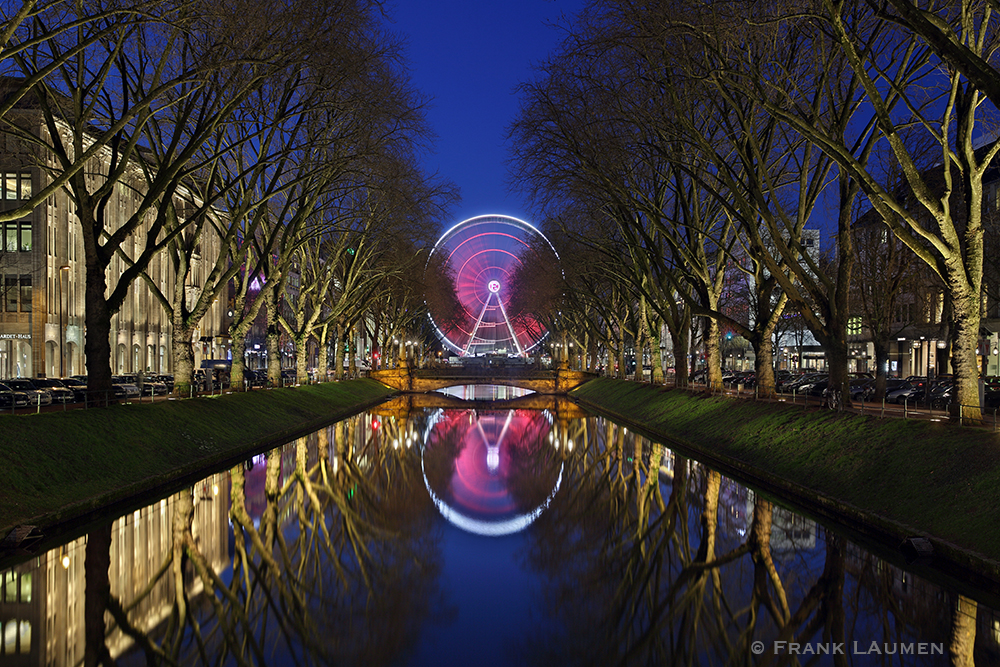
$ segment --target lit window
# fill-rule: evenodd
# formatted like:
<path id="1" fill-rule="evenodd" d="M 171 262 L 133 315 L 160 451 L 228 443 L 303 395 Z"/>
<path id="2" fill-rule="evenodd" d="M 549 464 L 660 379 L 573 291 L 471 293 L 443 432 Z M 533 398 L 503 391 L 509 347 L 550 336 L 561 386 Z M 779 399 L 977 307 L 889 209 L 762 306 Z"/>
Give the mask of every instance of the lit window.
<path id="1" fill-rule="evenodd" d="M 29 653 L 31 646 L 31 625 L 30 621 L 20 621 L 19 628 L 19 633 L 20 653 Z"/>
<path id="2" fill-rule="evenodd" d="M 25 603 L 30 603 L 32 599 L 32 573 L 28 572 L 21 575 L 20 596 L 20 602 Z"/>
<path id="3" fill-rule="evenodd" d="M 15 620 L 11 620 L 4 625 L 3 632 L 3 650 L 4 654 L 12 654 L 16 652 L 17 633 L 18 629 L 18 622 Z"/>
<path id="4" fill-rule="evenodd" d="M 19 223 L 20 237 L 19 249 L 23 252 L 30 252 L 32 249 L 32 227 L 30 221 L 22 221 Z"/>
<path id="5" fill-rule="evenodd" d="M 33 245 L 32 224 L 30 220 L 20 220 L 2 224 L 2 240 L 5 252 L 31 252 Z"/>
<path id="6" fill-rule="evenodd" d="M 31 172 L 7 172 L 2 175 L 3 198 L 7 200 L 28 199 L 32 196 Z"/>
<path id="7" fill-rule="evenodd" d="M 4 574 L 4 593 L 3 598 L 4 602 L 15 602 L 17 599 L 17 582 L 15 574 L 13 571 L 9 571 Z"/>

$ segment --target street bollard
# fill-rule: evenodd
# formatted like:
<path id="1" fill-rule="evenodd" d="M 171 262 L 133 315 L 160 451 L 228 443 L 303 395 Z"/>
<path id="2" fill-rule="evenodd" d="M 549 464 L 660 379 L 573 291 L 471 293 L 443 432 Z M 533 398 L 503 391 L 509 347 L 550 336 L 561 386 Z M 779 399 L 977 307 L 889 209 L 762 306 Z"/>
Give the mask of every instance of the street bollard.
<path id="1" fill-rule="evenodd" d="M 904 411 L 903 416 L 905 420 L 908 416 L 908 411 L 907 413 L 908 407 L 908 403 L 907 399 L 904 398 Z"/>

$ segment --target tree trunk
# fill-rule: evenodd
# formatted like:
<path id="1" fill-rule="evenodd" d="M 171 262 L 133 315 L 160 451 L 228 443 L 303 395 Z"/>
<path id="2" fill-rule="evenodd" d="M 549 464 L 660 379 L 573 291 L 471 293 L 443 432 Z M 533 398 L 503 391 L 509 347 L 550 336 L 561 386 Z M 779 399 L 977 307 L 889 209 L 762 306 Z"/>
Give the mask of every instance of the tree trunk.
<path id="1" fill-rule="evenodd" d="M 243 391 L 245 388 L 245 359 L 246 341 L 245 336 L 241 336 L 233 335 L 231 344 L 232 358 L 230 373 L 231 388 L 235 391 Z"/>
<path id="2" fill-rule="evenodd" d="M 194 351 L 192 343 L 193 329 L 184 325 L 181 317 L 175 317 L 171 343 L 174 368 L 174 395 L 182 397 L 190 396 L 192 392 L 194 364 Z M 195 386 L 193 391 L 198 392 L 202 387 Z"/>
<path id="3" fill-rule="evenodd" d="M 266 331 L 265 340 L 267 355 L 267 372 L 268 384 L 273 387 L 282 387 L 282 379 L 281 375 L 282 365 L 280 344 L 281 328 L 277 317 L 278 299 L 273 288 L 269 288 L 266 300 Z"/>
<path id="4" fill-rule="evenodd" d="M 335 326 L 335 339 L 334 362 L 335 366 L 334 370 L 336 379 L 341 381 L 344 377 L 344 352 L 343 348 L 345 335 L 343 329 L 343 323 L 337 322 Z"/>
<path id="5" fill-rule="evenodd" d="M 888 339 L 875 339 L 873 344 L 875 355 L 876 371 L 875 392 L 872 398 L 873 401 L 881 402 L 885 398 L 889 361 L 889 344 Z"/>
<path id="6" fill-rule="evenodd" d="M 688 386 L 690 368 L 689 363 L 690 357 L 689 353 L 690 333 L 690 328 L 689 323 L 683 323 L 676 332 L 671 330 L 669 332 L 673 349 L 675 377 L 675 385 L 679 387 L 684 387 Z"/>
<path id="7" fill-rule="evenodd" d="M 841 396 L 840 406 L 850 406 L 850 384 L 848 372 L 849 348 L 845 338 L 839 341 L 829 341 L 825 351 L 829 365 L 828 388 L 834 388 L 840 392 Z"/>
<path id="8" fill-rule="evenodd" d="M 979 335 L 980 315 L 978 295 L 967 292 L 963 298 L 954 297 L 953 306 L 954 310 L 955 340 L 952 352 L 952 363 L 955 369 L 955 401 L 961 408 L 963 417 L 974 421 L 980 419 L 979 374 L 976 359 L 976 349 Z M 959 289 L 952 286 L 953 294 Z"/>
<path id="9" fill-rule="evenodd" d="M 303 340 L 295 340 L 295 354 L 297 383 L 300 384 L 308 384 L 308 336 Z"/>
<path id="10" fill-rule="evenodd" d="M 93 265 L 88 261 L 86 275 L 86 302 L 85 315 L 86 331 L 85 346 L 89 396 L 88 401 L 92 404 L 104 405 L 113 397 L 111 393 L 112 383 L 111 340 L 111 314 L 105 296 L 106 287 L 105 272 L 103 268 Z"/>
<path id="11" fill-rule="evenodd" d="M 704 344 L 707 373 L 707 387 L 713 391 L 719 391 L 723 388 L 722 377 L 720 341 L 720 328 L 718 323 L 714 318 L 703 317 Z"/>
<path id="12" fill-rule="evenodd" d="M 755 361 L 755 379 L 757 396 L 764 398 L 775 396 L 775 382 L 773 348 L 773 332 L 766 335 L 754 343 Z"/>
<path id="13" fill-rule="evenodd" d="M 318 348 L 317 381 L 322 382 L 326 382 L 328 378 L 329 357 L 328 353 L 329 333 L 330 328 L 329 324 L 324 324 L 320 329 Z"/>

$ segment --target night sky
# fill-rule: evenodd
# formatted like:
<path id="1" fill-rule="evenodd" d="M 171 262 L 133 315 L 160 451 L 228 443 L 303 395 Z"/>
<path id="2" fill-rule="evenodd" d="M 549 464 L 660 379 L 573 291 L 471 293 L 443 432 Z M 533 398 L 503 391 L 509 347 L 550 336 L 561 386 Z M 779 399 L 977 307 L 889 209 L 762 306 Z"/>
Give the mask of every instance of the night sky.
<path id="1" fill-rule="evenodd" d="M 432 101 L 426 117 L 437 136 L 434 153 L 425 156 L 423 163 L 427 172 L 435 172 L 459 186 L 463 200 L 453 209 L 454 219 L 442 221 L 442 231 L 459 221 L 481 214 L 506 214 L 537 224 L 524 198 L 508 192 L 505 160 L 508 155 L 504 139 L 505 129 L 517 114 L 518 102 L 514 88 L 520 82 L 533 78 L 532 68 L 556 48 L 564 33 L 553 25 L 564 25 L 583 5 L 582 0 L 511 0 L 506 2 L 458 0 L 399 0 L 386 6 L 394 23 L 393 28 L 405 37 L 414 86 Z"/>

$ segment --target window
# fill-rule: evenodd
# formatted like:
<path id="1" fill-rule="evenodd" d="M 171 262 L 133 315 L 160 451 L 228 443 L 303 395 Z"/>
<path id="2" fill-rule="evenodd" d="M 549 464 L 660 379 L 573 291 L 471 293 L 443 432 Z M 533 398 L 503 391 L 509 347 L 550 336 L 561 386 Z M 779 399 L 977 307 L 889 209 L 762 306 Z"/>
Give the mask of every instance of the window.
<path id="1" fill-rule="evenodd" d="M 32 239 L 32 224 L 30 220 L 21 220 L 17 221 L 7 222 L 2 224 L 2 234 L 4 249 L 8 252 L 30 252 L 33 246 Z"/>
<path id="2" fill-rule="evenodd" d="M 31 288 L 32 284 L 31 274 L 23 274 L 20 278 L 20 308 L 21 312 L 31 312 L 32 308 L 32 292 Z"/>
<path id="3" fill-rule="evenodd" d="M 4 299 L 6 312 L 17 312 L 18 290 L 18 283 L 17 276 L 7 275 L 4 279 Z"/>
<path id="4" fill-rule="evenodd" d="M 3 295 L 4 311 L 11 313 L 22 312 L 31 312 L 32 308 L 32 278 L 30 274 L 22 274 L 21 276 L 13 275 L 8 275 L 4 276 L 3 285 Z"/>
<path id="5" fill-rule="evenodd" d="M 32 192 L 31 172 L 6 172 L 2 175 L 3 199 L 7 200 L 30 199 Z"/>

